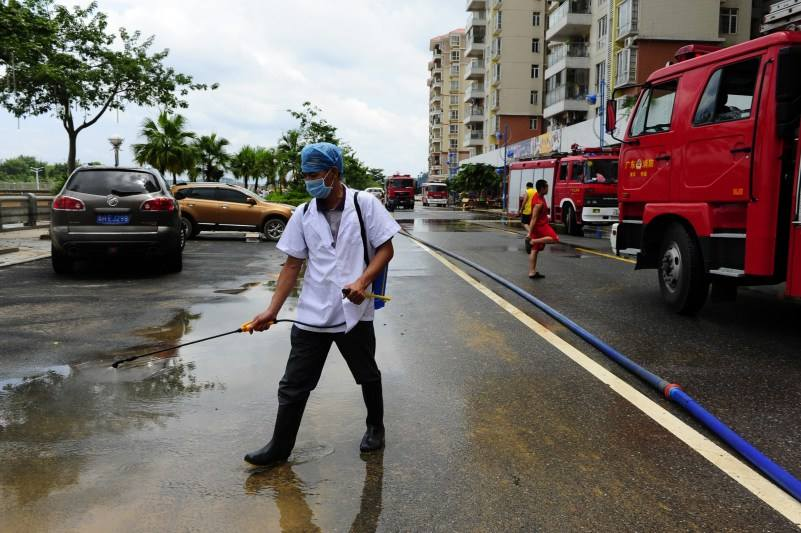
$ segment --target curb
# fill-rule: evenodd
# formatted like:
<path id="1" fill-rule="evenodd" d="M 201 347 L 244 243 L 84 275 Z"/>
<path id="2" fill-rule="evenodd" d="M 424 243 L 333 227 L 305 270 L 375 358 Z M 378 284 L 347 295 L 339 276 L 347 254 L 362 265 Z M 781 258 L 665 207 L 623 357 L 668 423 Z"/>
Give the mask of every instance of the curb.
<path id="1" fill-rule="evenodd" d="M 34 261 L 50 258 L 52 254 L 48 253 L 46 255 L 42 255 L 10 262 L 8 263 L 0 263 L 0 269 L 17 265 Z"/>

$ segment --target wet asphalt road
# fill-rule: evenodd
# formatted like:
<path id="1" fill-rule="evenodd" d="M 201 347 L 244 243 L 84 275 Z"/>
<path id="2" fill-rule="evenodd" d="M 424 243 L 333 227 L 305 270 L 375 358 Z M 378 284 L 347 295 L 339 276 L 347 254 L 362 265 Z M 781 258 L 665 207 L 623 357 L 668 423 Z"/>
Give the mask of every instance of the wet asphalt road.
<path id="1" fill-rule="evenodd" d="M 117 357 L 165 344 L 191 340 L 235 328 L 264 307 L 283 258 L 271 245 L 217 236 L 189 242 L 184 273 L 176 275 L 141 274 L 137 266 L 103 270 L 84 269 L 71 278 L 56 278 L 44 260 L 0 271 L 0 379 L 6 387 L 0 398 L 0 515 L 10 531 L 73 530 L 464 531 L 688 530 L 783 531 L 793 525 L 534 334 L 406 238 L 397 238 L 389 291 L 394 299 L 376 318 L 380 366 L 384 375 L 388 445 L 383 454 L 360 457 L 357 449 L 365 415 L 360 393 L 334 347 L 317 390 L 313 392 L 291 463 L 275 470 L 252 471 L 240 456 L 268 440 L 275 413 L 275 393 L 288 350 L 288 327 L 281 325 L 262 335 L 230 337 L 181 349 L 175 358 L 146 361 L 114 372 L 107 365 Z M 421 209 L 395 214 L 414 234 L 469 257 L 527 288 L 655 372 L 681 384 L 732 427 L 794 473 L 801 474 L 798 383 L 801 336 L 793 326 L 799 318 L 799 305 L 778 299 L 768 291 L 744 291 L 737 304 L 711 304 L 695 319 L 674 316 L 661 306 L 653 272 L 632 272 L 631 265 L 557 246 L 543 254 L 540 270 L 548 277 L 535 284 L 527 279 L 521 239 L 469 214 Z M 488 282 L 488 286 L 633 385 L 640 386 L 585 345 L 511 294 Z M 605 241 L 570 240 L 601 249 Z M 663 400 L 662 406 L 687 419 Z"/>

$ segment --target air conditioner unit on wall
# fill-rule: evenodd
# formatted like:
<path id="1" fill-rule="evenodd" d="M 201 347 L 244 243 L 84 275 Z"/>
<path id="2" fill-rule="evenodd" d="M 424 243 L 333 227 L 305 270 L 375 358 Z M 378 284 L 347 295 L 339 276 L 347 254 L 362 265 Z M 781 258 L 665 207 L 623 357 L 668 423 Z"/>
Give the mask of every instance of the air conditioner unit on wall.
<path id="1" fill-rule="evenodd" d="M 637 42 L 635 37 L 629 37 L 624 40 L 624 47 L 628 48 L 632 48 L 637 46 Z"/>

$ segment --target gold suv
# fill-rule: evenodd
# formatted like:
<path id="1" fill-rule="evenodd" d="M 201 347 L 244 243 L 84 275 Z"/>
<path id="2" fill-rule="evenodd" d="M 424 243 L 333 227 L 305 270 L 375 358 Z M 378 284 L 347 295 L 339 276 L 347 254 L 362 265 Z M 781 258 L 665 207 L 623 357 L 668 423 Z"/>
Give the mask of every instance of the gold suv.
<path id="1" fill-rule="evenodd" d="M 189 183 L 172 186 L 172 193 L 180 205 L 181 219 L 187 238 L 195 237 L 200 231 L 260 231 L 270 240 L 275 241 L 279 240 L 294 208 L 290 206 L 266 201 L 250 191 L 239 186 L 216 183 Z"/>

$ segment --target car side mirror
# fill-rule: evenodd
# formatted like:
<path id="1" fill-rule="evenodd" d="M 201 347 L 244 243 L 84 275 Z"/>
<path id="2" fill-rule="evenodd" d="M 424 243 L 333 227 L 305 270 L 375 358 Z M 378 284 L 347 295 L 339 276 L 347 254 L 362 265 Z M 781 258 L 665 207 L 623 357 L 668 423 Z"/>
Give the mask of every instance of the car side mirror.
<path id="1" fill-rule="evenodd" d="M 257 205 L 257 200 L 251 197 L 248 197 L 246 200 L 247 203 L 251 205 Z"/>
<path id="2" fill-rule="evenodd" d="M 605 121 L 605 129 L 608 134 L 613 134 L 616 130 L 617 108 L 617 100 L 609 100 L 606 102 Z"/>

